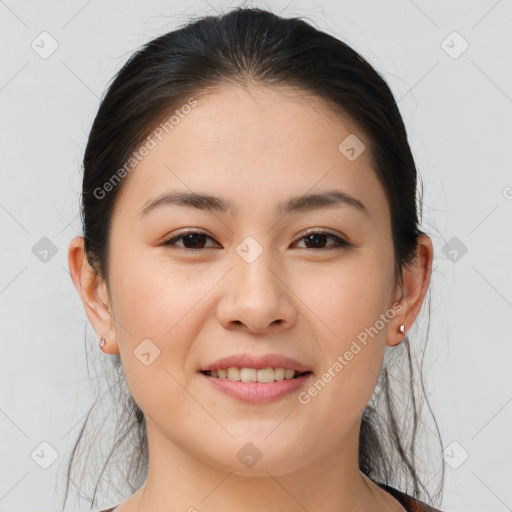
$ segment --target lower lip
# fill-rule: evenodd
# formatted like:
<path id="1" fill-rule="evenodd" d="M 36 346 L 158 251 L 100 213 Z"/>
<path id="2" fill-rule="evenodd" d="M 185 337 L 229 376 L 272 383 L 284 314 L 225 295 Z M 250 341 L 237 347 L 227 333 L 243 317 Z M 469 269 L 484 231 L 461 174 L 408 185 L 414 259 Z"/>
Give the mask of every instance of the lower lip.
<path id="1" fill-rule="evenodd" d="M 208 380 L 216 389 L 241 401 L 252 403 L 266 403 L 278 400 L 290 394 L 298 391 L 312 375 L 312 372 L 292 379 L 286 379 L 269 383 L 265 383 L 234 381 L 227 379 L 223 379 L 206 375 L 200 372 L 200 374 Z"/>

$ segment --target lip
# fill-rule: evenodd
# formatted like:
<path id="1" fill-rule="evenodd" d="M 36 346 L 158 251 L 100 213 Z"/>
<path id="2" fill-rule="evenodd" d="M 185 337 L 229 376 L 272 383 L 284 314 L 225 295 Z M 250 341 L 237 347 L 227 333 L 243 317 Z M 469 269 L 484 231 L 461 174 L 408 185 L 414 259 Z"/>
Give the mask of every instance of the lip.
<path id="1" fill-rule="evenodd" d="M 240 354 L 222 358 L 215 361 L 202 367 L 199 371 L 205 371 L 222 369 L 226 369 L 230 367 L 263 369 L 268 367 L 277 368 L 292 369 L 299 373 L 306 372 L 312 372 L 311 368 L 291 358 L 277 354 L 268 354 L 260 356 L 255 356 L 247 354 Z"/>
<path id="2" fill-rule="evenodd" d="M 234 381 L 227 379 L 212 377 L 202 373 L 198 373 L 203 377 L 216 389 L 238 400 L 251 403 L 266 403 L 278 400 L 290 394 L 298 391 L 309 379 L 314 374 L 310 373 L 288 380 L 276 381 L 270 383 L 266 383 Z"/>

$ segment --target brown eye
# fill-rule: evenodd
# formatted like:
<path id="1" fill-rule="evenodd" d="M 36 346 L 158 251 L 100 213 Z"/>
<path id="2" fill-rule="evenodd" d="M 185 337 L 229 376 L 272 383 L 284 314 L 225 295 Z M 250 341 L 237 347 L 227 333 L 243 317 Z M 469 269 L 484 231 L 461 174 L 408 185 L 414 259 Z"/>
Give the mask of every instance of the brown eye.
<path id="1" fill-rule="evenodd" d="M 339 248 L 352 245 L 339 237 L 328 232 L 317 231 L 311 232 L 299 239 L 299 241 L 305 240 L 305 249 L 316 250 L 322 250 Z M 163 242 L 162 245 L 178 247 L 190 251 L 200 250 L 211 247 L 205 245 L 208 239 L 213 240 L 213 238 L 201 232 L 189 231 L 173 237 Z M 337 243 L 331 244 L 327 244 L 327 239 L 332 239 Z M 176 243 L 179 241 L 183 242 L 180 244 Z"/>
<path id="2" fill-rule="evenodd" d="M 337 248 L 350 245 L 349 243 L 337 236 L 327 232 L 316 231 L 318 232 L 311 232 L 304 236 L 300 240 L 305 240 L 306 249 L 320 249 L 318 250 L 333 248 Z M 331 244 L 326 247 L 326 240 L 330 238 L 333 239 L 338 243 L 334 244 Z"/>
<path id="3" fill-rule="evenodd" d="M 166 246 L 175 246 L 190 250 L 201 249 L 205 248 L 205 240 L 208 239 L 214 240 L 206 234 L 200 232 L 188 231 L 190 232 L 183 233 L 177 236 L 171 238 L 162 243 Z M 175 244 L 176 242 L 182 240 L 182 245 Z"/>

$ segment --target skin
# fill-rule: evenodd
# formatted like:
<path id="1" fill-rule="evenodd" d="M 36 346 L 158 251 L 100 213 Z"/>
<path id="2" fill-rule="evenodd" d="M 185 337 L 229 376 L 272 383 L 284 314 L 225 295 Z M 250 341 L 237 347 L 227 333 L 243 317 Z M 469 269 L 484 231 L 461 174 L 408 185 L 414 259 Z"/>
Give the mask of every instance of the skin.
<path id="1" fill-rule="evenodd" d="M 420 237 L 415 263 L 403 271 L 403 286 L 395 280 L 389 204 L 376 175 L 368 148 L 352 162 L 337 149 L 348 134 L 356 134 L 369 148 L 367 137 L 345 116 L 334 114 L 322 100 L 293 89 L 225 86 L 207 95 L 196 95 L 199 104 L 132 170 L 113 211 L 110 246 L 110 287 L 89 267 L 81 237 L 73 238 L 68 256 L 71 275 L 96 334 L 109 340 L 103 352 L 120 355 L 130 392 L 146 416 L 149 452 L 147 481 L 136 493 L 116 508 L 116 512 L 202 511 L 291 512 L 300 509 L 325 512 L 400 511 L 404 508 L 359 471 L 358 448 L 361 415 L 375 388 L 386 346 L 396 346 L 404 339 L 399 325 L 411 326 L 419 311 L 430 282 L 433 249 L 429 236 Z M 306 388 L 332 366 L 364 329 L 370 327 L 395 304 L 401 308 L 351 361 L 307 404 L 300 404 L 295 393 L 268 404 L 246 404 L 215 390 L 197 370 L 218 358 L 241 352 L 254 354 L 279 353 L 309 364 L 314 374 Z M 170 189 L 208 193 L 233 201 L 234 215 L 178 206 L 163 206 L 142 217 L 138 214 L 148 200 Z M 369 216 L 348 205 L 277 215 L 274 206 L 292 196 L 335 189 L 345 191 L 365 203 Z M 185 248 L 194 246 L 181 238 L 173 248 L 161 243 L 186 229 L 207 233 L 197 253 Z M 248 263 L 235 251 L 246 236 L 252 236 L 264 250 L 254 262 Z M 160 350 L 160 355 L 147 367 L 133 353 L 146 337 Z M 261 451 L 262 458 L 250 469 L 239 460 L 236 453 L 249 441 Z M 339 237 L 355 245 L 337 248 L 337 240 L 329 237 L 308 245 L 303 231 L 314 228 Z"/>

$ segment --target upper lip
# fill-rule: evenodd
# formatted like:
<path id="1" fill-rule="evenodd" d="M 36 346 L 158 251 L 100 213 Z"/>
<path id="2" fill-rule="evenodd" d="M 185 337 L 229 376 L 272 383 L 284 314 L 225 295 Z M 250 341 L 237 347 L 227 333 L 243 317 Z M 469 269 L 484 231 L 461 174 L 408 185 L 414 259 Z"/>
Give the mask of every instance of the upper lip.
<path id="1" fill-rule="evenodd" d="M 292 369 L 298 372 L 306 372 L 311 371 L 311 368 L 291 358 L 277 354 L 268 354 L 260 356 L 256 356 L 248 354 L 239 354 L 222 358 L 215 361 L 202 367 L 200 371 L 205 371 L 222 369 L 226 369 L 230 367 L 263 369 L 268 367 L 277 368 Z"/>

